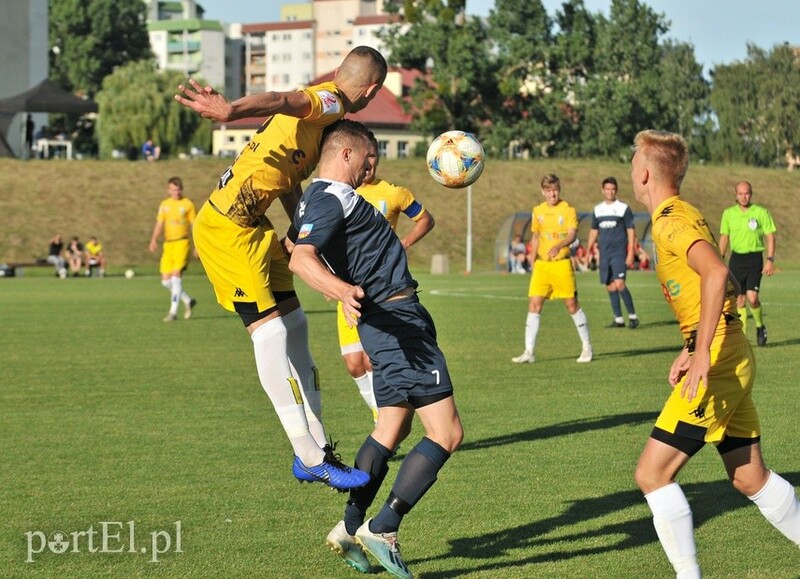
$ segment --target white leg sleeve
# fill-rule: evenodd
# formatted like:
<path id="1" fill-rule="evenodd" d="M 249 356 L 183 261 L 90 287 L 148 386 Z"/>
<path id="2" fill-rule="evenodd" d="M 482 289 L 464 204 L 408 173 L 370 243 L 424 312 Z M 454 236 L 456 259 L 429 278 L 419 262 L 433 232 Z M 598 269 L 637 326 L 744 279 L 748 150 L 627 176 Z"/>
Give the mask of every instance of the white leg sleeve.
<path id="1" fill-rule="evenodd" d="M 796 545 L 800 546 L 800 506 L 793 486 L 775 472 L 771 472 L 767 482 L 761 490 L 753 496 L 749 497 L 758 507 L 763 515 L 771 524 Z"/>
<path id="2" fill-rule="evenodd" d="M 654 525 L 661 544 L 676 573 L 677 579 L 699 579 L 701 574 L 696 555 L 692 514 L 690 506 L 680 486 L 676 483 L 672 483 L 646 494 L 645 498 L 653 514 Z"/>
<path id="3" fill-rule="evenodd" d="M 280 316 L 257 328 L 251 335 L 259 378 L 263 389 L 268 395 L 297 456 L 308 466 L 320 465 L 325 454 L 310 433 L 301 390 L 291 373 L 286 351 L 286 330 Z"/>

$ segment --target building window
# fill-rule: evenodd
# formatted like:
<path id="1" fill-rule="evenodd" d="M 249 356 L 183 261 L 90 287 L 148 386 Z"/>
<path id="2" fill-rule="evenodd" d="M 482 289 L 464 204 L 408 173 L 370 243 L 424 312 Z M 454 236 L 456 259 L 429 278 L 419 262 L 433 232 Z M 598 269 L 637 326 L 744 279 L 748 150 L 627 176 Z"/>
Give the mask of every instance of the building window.
<path id="1" fill-rule="evenodd" d="M 378 156 L 381 157 L 386 158 L 388 155 L 389 146 L 389 142 L 385 140 L 378 140 Z"/>
<path id="2" fill-rule="evenodd" d="M 397 145 L 398 151 L 398 158 L 407 158 L 409 154 L 408 147 L 408 141 L 398 141 Z"/>

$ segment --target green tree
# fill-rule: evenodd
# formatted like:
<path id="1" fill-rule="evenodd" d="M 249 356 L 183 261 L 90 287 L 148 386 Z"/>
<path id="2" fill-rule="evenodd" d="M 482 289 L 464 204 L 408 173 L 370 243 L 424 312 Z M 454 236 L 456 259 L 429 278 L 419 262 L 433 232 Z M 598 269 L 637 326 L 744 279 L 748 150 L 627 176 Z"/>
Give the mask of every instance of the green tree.
<path id="1" fill-rule="evenodd" d="M 599 16 L 594 70 L 579 97 L 581 117 L 581 154 L 614 157 L 626 157 L 635 134 L 642 129 L 660 126 L 664 108 L 661 98 L 660 62 L 662 50 L 658 38 L 669 29 L 663 17 L 638 0 L 612 0 L 609 17 Z"/>
<path id="2" fill-rule="evenodd" d="M 679 133 L 685 137 L 692 151 L 704 158 L 709 158 L 705 143 L 705 122 L 710 113 L 710 85 L 703 75 L 702 66 L 696 60 L 693 47 L 689 44 L 668 41 L 663 45 L 659 66 L 661 117 L 659 128 Z"/>
<path id="3" fill-rule="evenodd" d="M 450 129 L 458 129 L 480 134 L 484 122 L 490 115 L 498 100 L 492 60 L 488 58 L 488 39 L 486 29 L 480 20 L 464 17 L 464 0 L 428 0 L 417 2 L 407 0 L 403 5 L 404 17 L 401 22 L 390 27 L 381 35 L 388 48 L 390 63 L 421 72 L 404 105 L 413 115 L 412 128 L 431 135 Z M 398 11 L 398 6 L 389 4 L 389 11 Z"/>
<path id="4" fill-rule="evenodd" d="M 725 162 L 743 162 L 762 166 L 792 164 L 800 149 L 800 124 L 797 119 L 800 112 L 800 62 L 792 49 L 787 46 L 778 46 L 768 52 L 753 45 L 748 45 L 748 57 L 744 62 L 717 66 L 713 72 L 713 86 L 711 94 L 711 103 L 717 118 L 719 127 L 712 151 L 714 160 Z"/>
<path id="5" fill-rule="evenodd" d="M 50 77 L 61 86 L 76 93 L 93 97 L 100 88 L 104 78 L 118 66 L 152 56 L 146 25 L 145 3 L 141 1 L 97 0 L 49 0 Z"/>
<path id="6" fill-rule="evenodd" d="M 179 105 L 173 100 L 177 86 L 185 80 L 184 75 L 178 71 L 157 72 L 153 61 L 143 60 L 119 67 L 104 80 L 101 91 L 97 95 L 100 121 L 98 131 L 101 156 L 108 157 L 114 149 L 127 151 L 131 147 L 138 147 L 149 137 L 159 144 L 165 154 L 188 151 L 193 146 L 209 151 L 211 139 L 211 121 L 203 119 L 189 109 Z M 204 80 L 197 78 L 198 82 L 204 84 Z"/>
<path id="7" fill-rule="evenodd" d="M 496 81 L 502 100 L 501 107 L 493 112 L 491 133 L 488 139 L 495 147 L 499 147 L 501 139 L 513 143 L 518 150 L 525 151 L 537 156 L 551 154 L 561 124 L 562 116 L 559 107 L 562 94 L 555 89 L 550 57 L 552 40 L 551 31 L 552 23 L 540 0 L 521 2 L 514 0 L 498 0 L 489 16 L 490 36 L 495 41 L 494 51 L 497 61 Z"/>

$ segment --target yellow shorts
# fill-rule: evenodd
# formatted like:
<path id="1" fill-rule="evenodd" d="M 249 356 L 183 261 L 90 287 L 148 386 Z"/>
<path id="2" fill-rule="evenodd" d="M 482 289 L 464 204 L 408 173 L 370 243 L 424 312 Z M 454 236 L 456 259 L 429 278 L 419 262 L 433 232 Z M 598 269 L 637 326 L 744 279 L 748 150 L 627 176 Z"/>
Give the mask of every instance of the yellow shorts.
<path id="1" fill-rule="evenodd" d="M 755 376 L 755 362 L 752 350 L 743 332 L 715 338 L 711 346 L 711 362 L 707 389 L 702 384 L 697 397 L 691 402 L 680 396 L 683 380 L 674 388 L 655 424 L 656 428 L 687 438 L 715 443 L 722 441 L 727 436 L 742 438 L 755 438 L 760 436 L 759 418 L 751 394 Z"/>
<path id="2" fill-rule="evenodd" d="M 185 270 L 188 264 L 190 252 L 190 243 L 188 238 L 171 241 L 165 241 L 163 245 L 163 250 L 160 262 L 159 270 L 161 274 L 166 274 L 178 271 L 179 272 Z"/>
<path id="3" fill-rule="evenodd" d="M 195 246 L 203 266 L 216 294 L 217 301 L 228 311 L 238 311 L 233 304 L 255 304 L 259 313 L 277 306 L 273 292 L 294 291 L 292 275 L 288 267 L 288 259 L 279 242 L 278 236 L 272 227 L 242 227 L 233 223 L 206 202 L 198 212 L 193 229 Z"/>
<path id="4" fill-rule="evenodd" d="M 362 352 L 363 349 L 357 329 L 357 326 L 350 327 L 347 325 L 343 310 L 342 303 L 338 301 L 337 306 L 337 318 L 338 334 L 341 354 L 344 355 L 352 353 Z"/>
<path id="5" fill-rule="evenodd" d="M 546 261 L 538 259 L 534 262 L 533 271 L 531 276 L 528 294 L 529 297 L 545 297 L 551 299 L 564 299 L 576 297 L 577 291 L 575 276 L 571 260 L 567 258 L 555 261 Z"/>

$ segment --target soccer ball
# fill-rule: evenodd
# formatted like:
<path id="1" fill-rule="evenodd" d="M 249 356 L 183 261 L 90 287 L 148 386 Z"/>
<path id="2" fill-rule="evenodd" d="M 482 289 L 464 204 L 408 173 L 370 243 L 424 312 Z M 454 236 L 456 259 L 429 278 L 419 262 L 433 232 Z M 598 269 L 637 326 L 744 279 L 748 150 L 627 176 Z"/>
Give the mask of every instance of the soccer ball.
<path id="1" fill-rule="evenodd" d="M 134 278 L 135 274 L 134 270 L 130 269 L 128 269 L 124 272 L 124 276 L 128 279 Z"/>
<path id="2" fill-rule="evenodd" d="M 473 134 L 456 130 L 452 130 L 441 134 L 432 142 L 427 152 L 427 163 L 430 174 L 436 182 L 450 188 L 462 188 L 472 184 L 479 178 L 483 171 L 485 155 L 482 145 Z"/>

